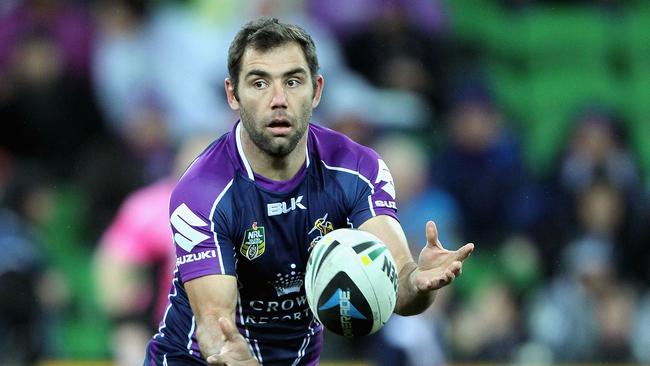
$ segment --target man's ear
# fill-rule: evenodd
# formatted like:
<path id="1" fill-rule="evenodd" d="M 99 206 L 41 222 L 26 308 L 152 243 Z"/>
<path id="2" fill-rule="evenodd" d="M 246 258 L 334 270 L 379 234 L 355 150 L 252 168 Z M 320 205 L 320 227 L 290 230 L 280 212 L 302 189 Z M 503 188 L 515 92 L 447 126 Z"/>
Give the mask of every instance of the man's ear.
<path id="1" fill-rule="evenodd" d="M 324 80 L 323 76 L 319 74 L 318 76 L 317 74 L 316 80 L 314 94 L 312 101 L 312 108 L 316 108 L 319 105 L 321 98 L 324 85 Z"/>
<path id="2" fill-rule="evenodd" d="M 224 80 L 224 85 L 228 103 L 231 109 L 235 111 L 239 111 L 239 104 L 236 91 L 232 82 L 229 77 Z"/>

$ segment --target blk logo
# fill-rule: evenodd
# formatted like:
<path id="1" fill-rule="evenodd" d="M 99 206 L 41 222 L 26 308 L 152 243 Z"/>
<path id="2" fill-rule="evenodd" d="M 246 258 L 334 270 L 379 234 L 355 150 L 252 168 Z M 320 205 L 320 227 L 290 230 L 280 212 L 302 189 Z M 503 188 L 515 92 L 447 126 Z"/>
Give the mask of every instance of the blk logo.
<path id="1" fill-rule="evenodd" d="M 288 213 L 297 209 L 306 210 L 307 208 L 301 203 L 303 196 L 301 195 L 297 197 L 292 197 L 289 203 L 285 202 L 280 202 L 267 204 L 267 212 L 268 216 L 275 216 L 284 214 Z"/>

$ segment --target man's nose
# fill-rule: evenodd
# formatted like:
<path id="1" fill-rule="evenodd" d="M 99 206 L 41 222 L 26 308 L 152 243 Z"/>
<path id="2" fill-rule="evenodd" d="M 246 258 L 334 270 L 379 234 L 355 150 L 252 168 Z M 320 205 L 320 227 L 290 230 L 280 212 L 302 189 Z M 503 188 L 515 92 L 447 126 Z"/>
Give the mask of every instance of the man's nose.
<path id="1" fill-rule="evenodd" d="M 272 109 L 281 108 L 287 108 L 287 103 L 286 92 L 284 88 L 280 85 L 276 85 L 273 89 L 273 95 L 271 103 L 271 107 Z"/>

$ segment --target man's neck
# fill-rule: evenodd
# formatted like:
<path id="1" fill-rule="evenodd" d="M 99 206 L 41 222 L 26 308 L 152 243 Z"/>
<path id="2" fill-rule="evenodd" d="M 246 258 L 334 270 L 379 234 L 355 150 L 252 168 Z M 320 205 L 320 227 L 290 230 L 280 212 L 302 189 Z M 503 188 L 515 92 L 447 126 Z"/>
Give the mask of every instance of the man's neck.
<path id="1" fill-rule="evenodd" d="M 250 165 L 253 172 L 275 181 L 284 181 L 289 180 L 296 175 L 305 162 L 306 156 L 306 142 L 307 133 L 292 152 L 285 156 L 281 157 L 275 157 L 268 154 L 261 150 L 248 138 L 242 136 L 242 145 L 244 153 Z"/>

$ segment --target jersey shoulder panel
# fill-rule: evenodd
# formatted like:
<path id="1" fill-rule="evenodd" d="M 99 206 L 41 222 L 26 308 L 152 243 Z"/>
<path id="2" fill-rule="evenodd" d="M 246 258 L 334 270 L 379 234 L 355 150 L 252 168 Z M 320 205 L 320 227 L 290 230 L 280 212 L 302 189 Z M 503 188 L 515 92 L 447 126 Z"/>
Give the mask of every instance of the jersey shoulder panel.
<path id="1" fill-rule="evenodd" d="M 347 136 L 341 133 L 319 125 L 310 124 L 310 148 L 316 151 L 321 161 L 328 166 L 349 169 L 358 172 L 363 176 L 369 179 L 375 175 L 377 171 L 377 160 L 380 159 L 378 154 L 372 149 L 354 141 Z"/>
<path id="2" fill-rule="evenodd" d="M 183 281 L 210 274 L 234 274 L 233 248 L 229 240 L 228 229 L 230 225 L 231 197 L 231 190 L 238 168 L 232 154 L 230 134 L 226 134 L 212 144 L 193 162 L 180 179 L 173 191 L 170 200 L 169 213 L 176 253 L 176 263 Z"/>
<path id="3" fill-rule="evenodd" d="M 233 162 L 229 144 L 228 134 L 226 134 L 212 144 L 200 155 L 191 164 L 179 180 L 171 195 L 170 206 L 170 213 L 177 209 L 180 205 L 184 204 L 208 217 L 216 198 L 223 193 L 225 188 L 231 183 L 236 174 L 236 168 Z"/>
<path id="4" fill-rule="evenodd" d="M 341 179 L 349 180 L 351 175 L 357 178 L 358 183 L 356 192 L 348 191 L 347 195 L 355 195 L 348 198 L 357 203 L 361 199 L 369 203 L 367 208 L 371 217 L 380 214 L 385 214 L 397 218 L 396 211 L 395 197 L 396 193 L 392 177 L 388 168 L 377 152 L 366 146 L 359 144 L 343 134 L 324 127 L 312 124 L 310 128 L 309 144 L 310 154 L 315 155 L 327 170 L 333 171 Z M 368 218 L 365 214 L 358 217 L 362 221 Z"/>

